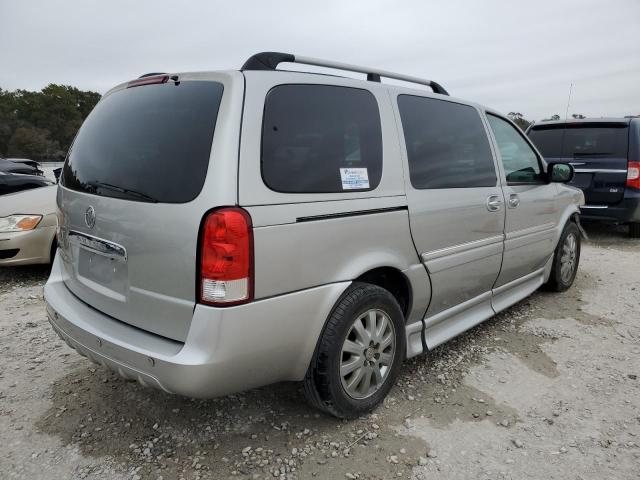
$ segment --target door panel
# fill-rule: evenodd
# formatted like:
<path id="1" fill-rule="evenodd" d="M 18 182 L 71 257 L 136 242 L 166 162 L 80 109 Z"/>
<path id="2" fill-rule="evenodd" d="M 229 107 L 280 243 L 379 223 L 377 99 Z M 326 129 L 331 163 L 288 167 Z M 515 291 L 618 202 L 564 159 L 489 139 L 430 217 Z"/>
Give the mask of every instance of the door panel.
<path id="1" fill-rule="evenodd" d="M 507 120 L 494 114 L 488 114 L 487 119 L 491 128 L 501 164 L 504 196 L 507 205 L 505 223 L 505 241 L 502 267 L 494 289 L 528 275 L 544 266 L 554 249 L 554 229 L 558 221 L 559 211 L 557 200 L 557 185 L 546 182 L 542 161 L 519 128 Z"/>
<path id="2" fill-rule="evenodd" d="M 412 190 L 407 192 L 409 204 L 410 222 L 414 242 L 429 272 L 432 285 L 432 299 L 426 316 L 434 315 L 475 297 L 490 290 L 499 272 L 502 259 L 504 215 L 504 208 L 500 207 L 498 211 L 489 211 L 486 206 L 487 198 L 494 195 L 503 198 L 499 187 L 432 190 Z"/>
<path id="3" fill-rule="evenodd" d="M 485 127 L 477 108 L 446 99 L 412 95 L 398 95 L 397 103 L 404 142 L 407 171 L 406 185 L 411 231 L 416 248 L 429 272 L 432 286 L 432 297 L 426 313 L 427 328 L 443 321 L 454 322 L 455 307 L 468 302 L 468 306 L 475 305 L 490 293 L 481 306 L 484 313 L 478 317 L 484 319 L 491 313 L 490 292 L 499 272 L 502 258 L 505 210 L 503 193 L 498 181 L 495 161 Z M 441 338 L 445 338 L 451 327 L 443 327 Z"/>
<path id="4" fill-rule="evenodd" d="M 507 201 L 515 194 L 520 201 L 516 207 L 506 209 L 504 258 L 501 272 L 495 286 L 498 287 L 528 274 L 535 270 L 542 268 L 554 250 L 554 230 L 556 226 L 558 213 L 558 207 L 556 199 L 556 184 L 538 185 L 505 186 L 504 190 Z"/>

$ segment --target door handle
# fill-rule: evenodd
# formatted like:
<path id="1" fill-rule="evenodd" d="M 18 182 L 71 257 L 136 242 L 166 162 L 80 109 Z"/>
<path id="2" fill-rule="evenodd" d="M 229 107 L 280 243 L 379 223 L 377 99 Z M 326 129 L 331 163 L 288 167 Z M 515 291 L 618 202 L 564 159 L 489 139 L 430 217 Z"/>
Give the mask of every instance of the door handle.
<path id="1" fill-rule="evenodd" d="M 519 205 L 520 201 L 519 196 L 516 194 L 511 194 L 508 201 L 508 207 L 513 209 L 514 208 L 515 208 Z"/>
<path id="2" fill-rule="evenodd" d="M 502 203 L 499 196 L 497 195 L 492 195 L 487 198 L 486 205 L 487 209 L 492 212 L 499 211 Z"/>

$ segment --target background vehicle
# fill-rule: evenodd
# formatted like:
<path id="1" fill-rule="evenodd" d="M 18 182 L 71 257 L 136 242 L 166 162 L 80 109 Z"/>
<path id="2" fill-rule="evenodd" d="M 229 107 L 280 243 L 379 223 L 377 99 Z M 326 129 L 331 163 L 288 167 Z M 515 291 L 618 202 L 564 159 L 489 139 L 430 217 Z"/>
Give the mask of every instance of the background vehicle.
<path id="1" fill-rule="evenodd" d="M 26 165 L 31 167 L 35 170 L 33 174 L 38 175 L 43 175 L 43 171 L 40 163 L 34 160 L 22 158 L 7 158 L 7 160 L 14 163 Z"/>
<path id="2" fill-rule="evenodd" d="M 303 380 L 308 399 L 317 407 L 341 417 L 354 417 L 376 406 L 391 388 L 403 360 L 431 349 L 532 293 L 543 284 L 559 291 L 569 288 L 576 274 L 581 247 L 577 219 L 582 192 L 558 183 L 572 179 L 572 166 L 564 164 L 546 165 L 518 127 L 493 110 L 450 97 L 438 83 L 391 73 L 279 53 L 263 53 L 250 58 L 240 71 L 169 74 L 142 77 L 108 91 L 86 120 L 69 151 L 59 189 L 60 225 L 58 253 L 45 292 L 50 322 L 62 338 L 84 355 L 146 385 L 197 397 L 220 395 L 283 380 Z M 274 69 L 282 61 L 340 68 L 367 74 L 368 81 Z M 381 75 L 428 86 L 434 92 L 382 84 Z"/>
<path id="3" fill-rule="evenodd" d="M 571 184 L 583 190 L 586 202 L 582 209 L 582 218 L 629 224 L 629 232 L 632 237 L 640 238 L 640 118 L 609 118 L 593 119 L 587 118 L 578 120 L 540 122 L 528 129 L 527 133 L 548 162 L 569 162 L 575 167 L 576 175 Z"/>
<path id="4" fill-rule="evenodd" d="M 53 185 L 53 182 L 41 176 L 21 174 L 8 173 L 0 171 L 0 196 L 21 191 L 48 186 Z"/>
<path id="5" fill-rule="evenodd" d="M 55 202 L 57 187 L 48 181 L 46 186 L 0 196 L 0 266 L 10 266 L 51 263 L 55 254 L 56 242 L 55 238 L 57 222 L 56 217 L 56 206 Z M 0 185 L 4 178 L 12 175 L 0 175 Z M 23 177 L 21 174 L 15 177 Z"/>
<path id="6" fill-rule="evenodd" d="M 29 161 L 14 161 L 14 159 L 8 159 L 0 158 L 0 172 L 9 173 L 23 174 L 30 175 L 42 175 L 43 171 L 39 169 L 37 162 Z M 37 165 L 33 165 L 31 162 L 35 163 Z"/>

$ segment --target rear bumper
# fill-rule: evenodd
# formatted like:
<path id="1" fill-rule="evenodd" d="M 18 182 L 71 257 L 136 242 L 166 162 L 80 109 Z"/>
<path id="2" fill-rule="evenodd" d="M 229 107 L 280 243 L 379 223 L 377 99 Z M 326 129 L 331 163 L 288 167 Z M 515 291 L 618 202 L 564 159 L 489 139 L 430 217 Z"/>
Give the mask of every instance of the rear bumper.
<path id="1" fill-rule="evenodd" d="M 623 200 L 617 204 L 608 206 L 598 205 L 586 205 L 581 208 L 581 218 L 588 220 L 609 221 L 619 223 L 640 222 L 640 191 L 626 190 Z"/>
<path id="2" fill-rule="evenodd" d="M 259 301 L 244 305 L 222 309 L 197 305 L 186 342 L 182 343 L 167 339 L 121 322 L 99 312 L 75 297 L 64 284 L 58 258 L 56 259 L 44 291 L 49 321 L 61 338 L 82 355 L 117 372 L 123 377 L 137 380 L 144 385 L 156 387 L 167 392 L 202 398 L 219 396 L 281 381 L 300 380 L 304 377 L 320 333 L 334 303 L 350 282 L 336 283 Z"/>
<path id="3" fill-rule="evenodd" d="M 2 258 L 0 254 L 0 266 L 13 266 L 35 264 L 49 263 L 50 259 L 50 251 L 56 230 L 55 226 L 40 227 L 32 230 L 20 232 L 0 233 L 0 251 L 6 251 L 19 250 L 15 255 L 11 255 L 10 258 Z"/>

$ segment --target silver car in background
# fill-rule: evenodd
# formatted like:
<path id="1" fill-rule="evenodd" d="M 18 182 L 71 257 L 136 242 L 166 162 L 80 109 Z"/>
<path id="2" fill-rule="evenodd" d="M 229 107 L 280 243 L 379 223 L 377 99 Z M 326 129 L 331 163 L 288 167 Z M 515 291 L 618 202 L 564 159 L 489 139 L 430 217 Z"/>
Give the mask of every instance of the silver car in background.
<path id="1" fill-rule="evenodd" d="M 218 396 L 280 381 L 303 381 L 307 398 L 317 407 L 338 417 L 355 417 L 376 407 L 391 389 L 404 359 L 425 353 L 524 298 L 543 285 L 558 292 L 570 287 L 576 275 L 580 252 L 579 206 L 584 202 L 581 191 L 564 185 L 574 174 L 570 164 L 547 164 L 517 126 L 495 111 L 451 96 L 436 82 L 366 68 L 271 52 L 252 56 L 240 70 L 150 75 L 115 87 L 104 96 L 79 131 L 63 168 L 57 201 L 59 209 L 58 253 L 45 292 L 49 319 L 56 332 L 79 353 L 128 377 L 169 392 L 198 397 Z M 316 65 L 366 74 L 368 80 L 277 70 L 281 62 Z M 422 85 L 418 89 L 381 83 L 382 76 Z"/>
<path id="2" fill-rule="evenodd" d="M 28 189 L 0 196 L 0 267 L 50 263 L 55 255 L 57 222 L 56 213 L 56 186 L 50 182 L 45 182 L 35 178 L 39 183 Z M 25 175 L 17 175 L 8 174 L 0 178 L 0 183 L 8 176 L 10 181 L 15 177 L 30 177 Z"/>

